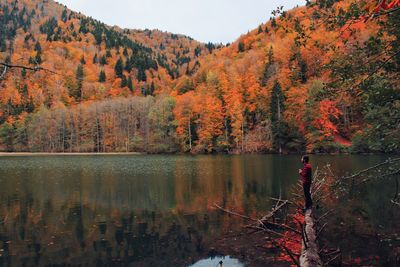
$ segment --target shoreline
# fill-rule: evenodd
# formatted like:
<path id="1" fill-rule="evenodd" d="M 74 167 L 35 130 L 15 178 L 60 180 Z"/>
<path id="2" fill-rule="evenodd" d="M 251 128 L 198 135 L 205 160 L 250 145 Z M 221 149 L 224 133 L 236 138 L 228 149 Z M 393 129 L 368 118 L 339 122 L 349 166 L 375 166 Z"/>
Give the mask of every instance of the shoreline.
<path id="1" fill-rule="evenodd" d="M 295 154 L 289 153 L 291 154 L 264 153 L 245 153 L 241 154 L 233 153 L 219 153 L 203 154 L 181 153 L 154 153 L 132 152 L 98 152 L 100 153 L 92 152 L 39 152 L 0 152 L 0 157 L 7 157 L 30 156 L 120 156 L 129 155 L 133 156 L 148 155 L 189 155 L 193 156 L 200 155 L 276 155 L 280 156 L 299 155 L 304 155 L 301 153 Z M 366 156 L 371 155 L 384 155 L 399 156 L 398 154 L 376 153 L 306 153 L 309 155 L 321 156 L 328 155 L 332 156 L 355 155 L 362 155 Z"/>
<path id="2" fill-rule="evenodd" d="M 67 153 L 59 152 L 0 152 L 0 157 L 15 156 L 104 156 L 111 155 L 109 156 L 116 155 L 146 155 L 146 154 L 138 152 L 111 152 L 107 153 L 103 152 L 99 153 L 89 152 L 81 152 L 83 153 L 75 152 L 65 152 Z"/>

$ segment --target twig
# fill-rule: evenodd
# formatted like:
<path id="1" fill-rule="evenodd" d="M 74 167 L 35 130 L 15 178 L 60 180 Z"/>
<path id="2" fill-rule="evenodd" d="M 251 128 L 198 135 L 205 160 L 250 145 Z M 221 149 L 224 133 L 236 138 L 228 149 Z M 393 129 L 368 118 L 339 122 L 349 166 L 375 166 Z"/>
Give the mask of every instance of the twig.
<path id="1" fill-rule="evenodd" d="M 320 229 L 317 233 L 316 235 L 316 239 L 320 238 L 319 237 L 320 232 L 321 233 L 328 223 L 325 223 Z"/>
<path id="2" fill-rule="evenodd" d="M 274 208 L 266 215 L 262 217 L 261 221 L 266 221 L 270 218 L 279 210 L 284 206 L 289 203 L 288 202 L 287 200 L 281 203 L 281 204 Z"/>
<path id="3" fill-rule="evenodd" d="M 257 222 L 260 220 L 252 218 L 238 213 L 233 211 L 228 210 L 221 207 L 215 203 L 214 202 L 214 206 L 219 209 L 225 212 L 242 218 L 253 221 Z"/>
<path id="4" fill-rule="evenodd" d="M 341 253 L 341 251 L 342 250 L 338 249 L 334 251 L 329 253 L 324 254 L 324 256 L 329 256 L 334 255 L 338 253 Z M 321 252 L 322 251 L 318 252 L 321 253 Z"/>
<path id="5" fill-rule="evenodd" d="M 272 222 L 267 222 L 267 224 L 270 224 L 275 226 L 278 227 L 286 229 L 292 231 L 297 234 L 301 234 L 301 232 L 294 228 L 286 224 L 280 224 Z M 268 227 L 263 223 L 261 222 L 263 226 Z"/>
<path id="6" fill-rule="evenodd" d="M 334 257 L 330 259 L 330 260 L 325 263 L 324 262 L 324 266 L 329 266 L 330 263 L 335 260 L 340 256 L 341 256 L 341 253 L 338 254 Z"/>
<path id="7" fill-rule="evenodd" d="M 400 158 L 396 158 L 394 159 L 389 159 L 385 161 L 373 166 L 366 169 L 360 171 L 350 176 L 340 178 L 342 179 L 340 180 L 345 180 L 352 179 L 361 175 L 362 174 L 371 170 L 377 168 L 386 164 L 396 162 L 396 161 L 400 161 Z"/>
<path id="8" fill-rule="evenodd" d="M 296 259 L 295 259 L 293 254 L 286 246 L 282 245 L 281 246 L 289 255 L 293 262 L 296 266 L 300 267 L 300 265 Z"/>
<path id="9" fill-rule="evenodd" d="M 318 222 L 320 221 L 328 215 L 334 210 L 332 209 L 330 210 L 329 210 L 317 219 L 316 224 L 320 223 Z"/>
<path id="10" fill-rule="evenodd" d="M 393 200 L 391 200 L 392 203 L 396 205 L 400 206 L 400 202 L 397 202 Z"/>

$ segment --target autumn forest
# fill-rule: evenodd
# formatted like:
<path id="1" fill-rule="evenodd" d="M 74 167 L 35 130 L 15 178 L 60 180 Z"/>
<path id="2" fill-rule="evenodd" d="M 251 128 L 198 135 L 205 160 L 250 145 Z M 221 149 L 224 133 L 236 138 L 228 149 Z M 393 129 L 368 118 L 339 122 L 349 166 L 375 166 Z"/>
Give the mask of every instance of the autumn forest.
<path id="1" fill-rule="evenodd" d="M 342 152 L 360 153 L 373 152 L 400 153 L 400 1 L 377 1 L 325 0 L 307 1 L 305 6 L 286 11 L 281 6 L 275 10 L 268 21 L 229 44 L 202 43 L 186 36 L 154 30 L 134 30 L 108 26 L 95 19 L 73 11 L 51 0 L 0 0 L 0 150 L 7 152 L 132 152 L 165 153 L 187 152 L 196 153 L 319 153 Z"/>

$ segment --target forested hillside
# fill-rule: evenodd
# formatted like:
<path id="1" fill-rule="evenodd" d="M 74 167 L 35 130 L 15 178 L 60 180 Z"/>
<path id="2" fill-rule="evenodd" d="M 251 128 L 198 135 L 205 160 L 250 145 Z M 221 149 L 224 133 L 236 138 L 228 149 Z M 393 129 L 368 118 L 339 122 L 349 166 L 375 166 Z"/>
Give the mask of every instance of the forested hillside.
<path id="1" fill-rule="evenodd" d="M 15 1 L 0 0 L 0 60 L 3 64 L 0 68 L 0 134 L 1 150 L 9 151 L 84 152 L 136 151 L 153 153 L 166 152 L 191 152 L 195 153 L 226 152 L 246 153 L 275 152 L 400 152 L 400 50 L 400 20 L 399 1 L 347 1 L 321 0 L 307 2 L 306 6 L 285 12 L 281 7 L 277 9 L 270 20 L 227 46 L 200 43 L 188 37 L 154 30 L 131 30 L 112 27 L 72 11 L 52 1 L 32 0 Z"/>

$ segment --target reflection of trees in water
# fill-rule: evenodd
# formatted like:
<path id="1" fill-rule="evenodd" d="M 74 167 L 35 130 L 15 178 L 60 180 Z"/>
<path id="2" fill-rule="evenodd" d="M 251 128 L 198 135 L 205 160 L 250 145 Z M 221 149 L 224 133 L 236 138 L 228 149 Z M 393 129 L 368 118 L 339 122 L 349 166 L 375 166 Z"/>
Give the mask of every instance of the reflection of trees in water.
<path id="1" fill-rule="evenodd" d="M 106 218 L 100 218 L 96 214 L 101 207 L 96 207 L 96 212 L 87 205 L 75 200 L 71 200 L 57 205 L 50 199 L 46 201 L 43 208 L 48 208 L 44 213 L 39 203 L 35 203 L 29 195 L 17 195 L 9 198 L 1 211 L 0 238 L 1 250 L 0 262 L 1 266 L 9 266 L 61 264 L 87 264 L 100 266 L 120 263 L 147 266 L 170 266 L 188 264 L 202 257 L 207 256 L 207 246 L 219 223 L 221 214 L 216 212 L 192 214 L 178 214 L 153 211 L 120 212 L 116 210 L 101 210 L 101 214 L 111 214 Z"/>
<path id="2" fill-rule="evenodd" d="M 6 266 L 11 260 L 11 265 L 36 262 L 42 265 L 57 263 L 103 265 L 120 262 L 141 265 L 177 265 L 190 262 L 207 255 L 212 242 L 220 235 L 238 228 L 237 221 L 225 215 L 209 209 L 215 202 L 249 215 L 269 209 L 268 196 L 277 191 L 271 187 L 280 186 L 271 164 L 251 158 L 244 162 L 240 157 L 220 157 L 197 157 L 195 161 L 184 158 L 176 158 L 169 174 L 161 168 L 147 175 L 133 177 L 120 170 L 127 165 L 118 162 L 81 160 L 69 165 L 67 160 L 65 169 L 56 168 L 52 165 L 34 171 L 27 169 L 19 173 L 11 172 L 10 179 L 1 180 L 0 197 L 1 208 L 0 213 L 0 245 L 4 250 L 0 258 Z M 101 164 L 102 171 L 96 171 L 100 166 L 95 164 Z"/>

